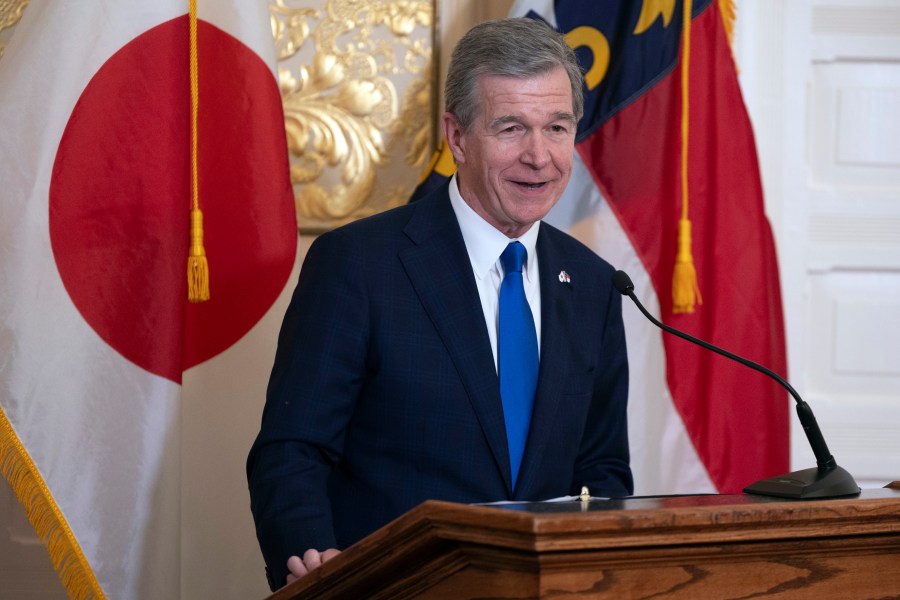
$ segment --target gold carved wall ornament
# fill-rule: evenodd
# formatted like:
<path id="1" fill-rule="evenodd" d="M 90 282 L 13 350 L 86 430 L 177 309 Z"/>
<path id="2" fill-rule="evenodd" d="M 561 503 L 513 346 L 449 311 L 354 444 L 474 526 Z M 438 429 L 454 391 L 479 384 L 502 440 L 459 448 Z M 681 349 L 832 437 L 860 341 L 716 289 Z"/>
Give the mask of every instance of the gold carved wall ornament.
<path id="1" fill-rule="evenodd" d="M 318 7 L 293 5 L 287 0 L 274 0 L 269 4 L 277 56 L 298 221 L 301 232 L 319 232 L 406 202 L 434 146 L 434 82 L 432 62 L 433 0 L 364 1 L 360 0 L 321 0 Z"/>
<path id="2" fill-rule="evenodd" d="M 13 28 L 20 20 L 30 0 L 0 0 L 0 59 L 2 59 L 8 40 L 11 38 Z"/>

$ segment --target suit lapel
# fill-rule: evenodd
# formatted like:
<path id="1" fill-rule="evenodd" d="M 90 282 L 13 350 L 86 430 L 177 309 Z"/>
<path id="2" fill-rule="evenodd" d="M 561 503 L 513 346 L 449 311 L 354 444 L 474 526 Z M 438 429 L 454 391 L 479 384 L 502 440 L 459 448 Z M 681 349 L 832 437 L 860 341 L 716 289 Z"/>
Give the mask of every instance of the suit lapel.
<path id="1" fill-rule="evenodd" d="M 492 452 L 496 465 L 503 476 L 508 490 L 511 485 L 508 449 L 499 392 L 499 385 L 479 297 L 466 248 L 445 187 L 417 202 L 417 208 L 403 232 L 416 244 L 401 251 L 399 257 L 420 300 L 444 343 L 462 381 Z"/>
<path id="2" fill-rule="evenodd" d="M 552 232 L 542 225 L 537 242 L 537 252 L 539 263 L 541 299 L 541 354 L 539 376 L 530 430 L 515 496 L 517 498 L 530 498 L 530 490 L 540 478 L 541 459 L 554 427 L 554 423 L 561 400 L 569 362 L 570 345 L 568 339 L 572 324 L 572 284 L 559 282 L 559 273 L 566 268 L 563 257 L 553 243 Z"/>

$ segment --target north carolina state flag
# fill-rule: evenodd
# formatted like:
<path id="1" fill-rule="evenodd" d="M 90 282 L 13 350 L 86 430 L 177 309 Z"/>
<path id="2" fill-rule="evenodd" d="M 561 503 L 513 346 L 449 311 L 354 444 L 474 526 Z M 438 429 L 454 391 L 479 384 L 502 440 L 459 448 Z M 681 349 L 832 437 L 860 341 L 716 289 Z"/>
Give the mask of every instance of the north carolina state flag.
<path id="1" fill-rule="evenodd" d="M 703 303 L 692 313 L 672 313 L 672 282 L 681 209 L 682 3 L 671 0 L 581 2 L 576 0 L 518 1 L 511 14 L 543 19 L 567 35 L 586 71 L 586 113 L 579 127 L 575 172 L 565 195 L 547 220 L 571 232 L 620 269 L 629 273 L 644 304 L 666 323 L 785 374 L 786 358 L 778 270 L 771 230 L 765 214 L 752 129 L 741 96 L 720 6 L 729 2 L 694 1 L 690 41 L 688 150 L 689 215 L 693 225 L 693 256 Z M 786 392 L 767 377 L 672 336 L 662 334 L 627 301 L 624 307 L 630 369 L 629 425 L 636 493 L 738 492 L 751 482 L 789 470 L 789 405 Z"/>
<path id="2" fill-rule="evenodd" d="M 280 97 L 273 73 L 273 48 L 266 3 L 208 0 L 199 2 L 199 199 L 204 214 L 205 246 L 211 273 L 209 302 L 188 305 L 186 272 L 191 195 L 188 1 L 30 2 L 0 62 L 0 361 L 0 466 L 25 508 L 71 597 L 178 598 L 180 594 L 180 401 L 182 372 L 233 345 L 262 317 L 283 289 L 295 260 L 297 239 Z"/>

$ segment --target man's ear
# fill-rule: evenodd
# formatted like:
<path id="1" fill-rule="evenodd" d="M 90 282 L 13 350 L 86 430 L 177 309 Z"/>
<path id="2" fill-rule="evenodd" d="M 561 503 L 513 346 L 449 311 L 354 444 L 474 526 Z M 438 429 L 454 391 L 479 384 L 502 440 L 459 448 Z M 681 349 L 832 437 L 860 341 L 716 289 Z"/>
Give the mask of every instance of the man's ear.
<path id="1" fill-rule="evenodd" d="M 442 115 L 441 122 L 441 127 L 445 139 L 457 165 L 465 163 L 465 145 L 463 132 L 455 116 L 452 113 L 446 112 Z"/>

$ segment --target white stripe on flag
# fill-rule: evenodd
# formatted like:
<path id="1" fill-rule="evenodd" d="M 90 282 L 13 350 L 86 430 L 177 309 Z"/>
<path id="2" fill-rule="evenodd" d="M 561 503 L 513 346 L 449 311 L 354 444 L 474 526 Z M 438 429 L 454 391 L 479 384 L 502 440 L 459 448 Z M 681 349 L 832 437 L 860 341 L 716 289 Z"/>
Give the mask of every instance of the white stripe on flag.
<path id="1" fill-rule="evenodd" d="M 117 4 L 31 2 L 0 64 L 0 131 L 5 132 L 0 147 L 4 176 L 0 238 L 4 256 L 0 264 L 0 352 L 5 358 L 0 364 L 1 404 L 20 441 L 33 460 L 106 595 L 118 598 L 179 596 L 179 385 L 136 367 L 102 341 L 75 309 L 58 275 L 49 240 L 48 195 L 52 165 L 60 139 L 72 109 L 90 78 L 113 52 L 149 26 L 175 17 L 182 7 L 171 5 Z"/>
<path id="2" fill-rule="evenodd" d="M 715 493 L 716 489 L 696 452 L 673 402 L 666 382 L 665 355 L 660 330 L 647 320 L 628 299 L 623 298 L 623 308 L 629 363 L 629 440 L 636 495 L 688 493 Z M 599 191 L 576 151 L 570 182 L 563 196 L 545 220 L 570 233 L 614 266 L 628 273 L 634 282 L 637 296 L 652 314 L 659 315 L 659 303 L 648 274 L 617 219 Z"/>

